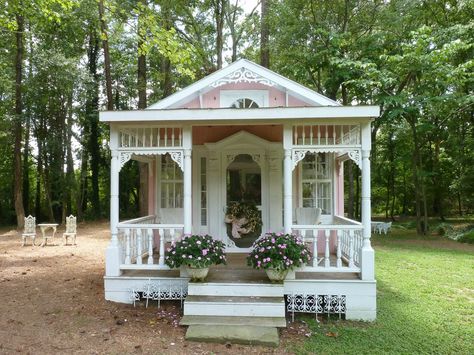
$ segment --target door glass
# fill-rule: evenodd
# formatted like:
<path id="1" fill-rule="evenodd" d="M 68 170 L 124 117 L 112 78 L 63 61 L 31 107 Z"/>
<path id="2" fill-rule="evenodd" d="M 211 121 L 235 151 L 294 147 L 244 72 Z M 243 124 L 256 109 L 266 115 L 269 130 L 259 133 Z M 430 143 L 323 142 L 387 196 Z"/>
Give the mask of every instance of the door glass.
<path id="1" fill-rule="evenodd" d="M 261 170 L 259 165 L 247 154 L 241 154 L 236 156 L 232 163 L 229 164 L 226 174 L 226 202 L 227 200 L 226 214 L 227 234 L 235 243 L 239 247 L 250 247 L 255 240 L 260 236 L 262 227 L 261 212 L 259 209 L 261 206 Z"/>

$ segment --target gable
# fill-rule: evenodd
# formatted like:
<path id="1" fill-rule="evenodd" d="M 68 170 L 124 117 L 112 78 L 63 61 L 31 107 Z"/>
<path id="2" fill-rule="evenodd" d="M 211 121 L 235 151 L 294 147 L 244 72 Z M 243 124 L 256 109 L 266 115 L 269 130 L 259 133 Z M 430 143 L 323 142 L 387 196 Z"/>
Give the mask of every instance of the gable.
<path id="1" fill-rule="evenodd" d="M 266 107 L 307 106 L 313 107 L 322 106 L 340 106 L 340 104 L 268 69 L 247 60 L 241 59 L 185 88 L 166 98 L 148 107 L 148 109 L 195 108 L 217 108 L 228 107 L 230 100 L 226 95 L 231 97 L 230 90 L 235 94 L 235 98 L 247 98 L 256 102 L 258 101 Z"/>

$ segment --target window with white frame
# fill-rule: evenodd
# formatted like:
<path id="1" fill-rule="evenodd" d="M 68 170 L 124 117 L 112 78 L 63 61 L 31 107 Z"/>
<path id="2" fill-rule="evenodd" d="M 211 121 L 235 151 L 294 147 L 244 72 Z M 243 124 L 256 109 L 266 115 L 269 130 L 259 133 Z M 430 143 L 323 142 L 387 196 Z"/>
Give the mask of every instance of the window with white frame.
<path id="1" fill-rule="evenodd" d="M 316 153 L 314 154 L 307 154 L 302 161 L 301 168 L 301 197 L 302 207 L 317 207 L 321 208 L 323 214 L 330 214 L 332 209 L 332 188 L 331 169 L 329 155 L 325 153 Z"/>
<path id="2" fill-rule="evenodd" d="M 224 108 L 228 107 L 235 108 L 249 108 L 268 107 L 269 97 L 269 92 L 266 90 L 220 90 L 220 107 Z"/>
<path id="3" fill-rule="evenodd" d="M 170 154 L 161 156 L 160 184 L 161 192 L 161 208 L 183 208 L 183 173 L 177 163 L 172 160 Z"/>

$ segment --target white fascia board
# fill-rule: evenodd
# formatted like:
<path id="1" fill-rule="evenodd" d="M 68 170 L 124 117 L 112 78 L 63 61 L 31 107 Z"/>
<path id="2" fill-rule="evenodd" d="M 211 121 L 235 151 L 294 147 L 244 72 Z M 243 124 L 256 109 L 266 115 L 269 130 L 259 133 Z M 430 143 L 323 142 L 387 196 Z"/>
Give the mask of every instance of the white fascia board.
<path id="1" fill-rule="evenodd" d="M 200 91 L 206 88 L 219 79 L 224 77 L 243 67 L 261 76 L 270 80 L 289 91 L 291 95 L 310 103 L 312 102 L 318 105 L 325 106 L 341 106 L 341 104 L 322 95 L 296 82 L 274 72 L 266 68 L 245 59 L 240 59 L 232 64 L 213 73 L 162 100 L 154 104 L 150 105 L 147 109 L 160 109 L 169 108 L 173 105 L 186 99 L 190 99 L 199 94 Z"/>
<path id="2" fill-rule="evenodd" d="M 245 121 L 259 120 L 263 121 L 270 120 L 283 120 L 320 118 L 325 119 L 344 118 L 348 119 L 355 118 L 377 118 L 380 114 L 380 110 L 379 106 L 321 106 L 317 107 L 285 107 L 269 108 L 247 109 L 236 108 L 208 109 L 179 109 L 157 110 L 115 111 L 103 111 L 99 113 L 100 122 L 149 122 L 158 121 L 162 122 L 181 121 L 192 122 L 207 121 L 228 121 L 232 120 Z"/>
<path id="3" fill-rule="evenodd" d="M 230 74 L 242 66 L 241 60 L 239 60 L 226 67 L 223 68 L 203 78 L 179 91 L 147 107 L 147 110 L 154 109 L 160 109 L 167 108 L 174 104 L 179 102 L 182 100 L 192 96 L 194 94 L 198 94 L 200 90 L 204 89 L 214 82 L 220 78 Z"/>

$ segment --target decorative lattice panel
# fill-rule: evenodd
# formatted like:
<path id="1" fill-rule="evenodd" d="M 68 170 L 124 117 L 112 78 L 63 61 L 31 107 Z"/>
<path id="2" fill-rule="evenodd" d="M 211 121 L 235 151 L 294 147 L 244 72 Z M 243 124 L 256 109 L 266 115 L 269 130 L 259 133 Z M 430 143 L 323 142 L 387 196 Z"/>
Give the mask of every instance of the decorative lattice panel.
<path id="1" fill-rule="evenodd" d="M 148 307 L 149 301 L 157 301 L 159 307 L 162 300 L 181 300 L 181 308 L 184 300 L 186 298 L 188 290 L 186 281 L 181 281 L 152 280 L 150 279 L 139 288 L 130 290 L 130 300 L 133 301 L 134 306 L 137 301 L 146 300 L 146 307 Z"/>
<path id="2" fill-rule="evenodd" d="M 287 305 L 287 311 L 292 314 L 292 321 L 294 321 L 294 315 L 296 312 L 301 313 L 328 314 L 337 314 L 340 318 L 346 311 L 346 295 L 329 295 L 307 294 L 299 293 L 301 294 L 290 294 L 286 295 Z"/>

